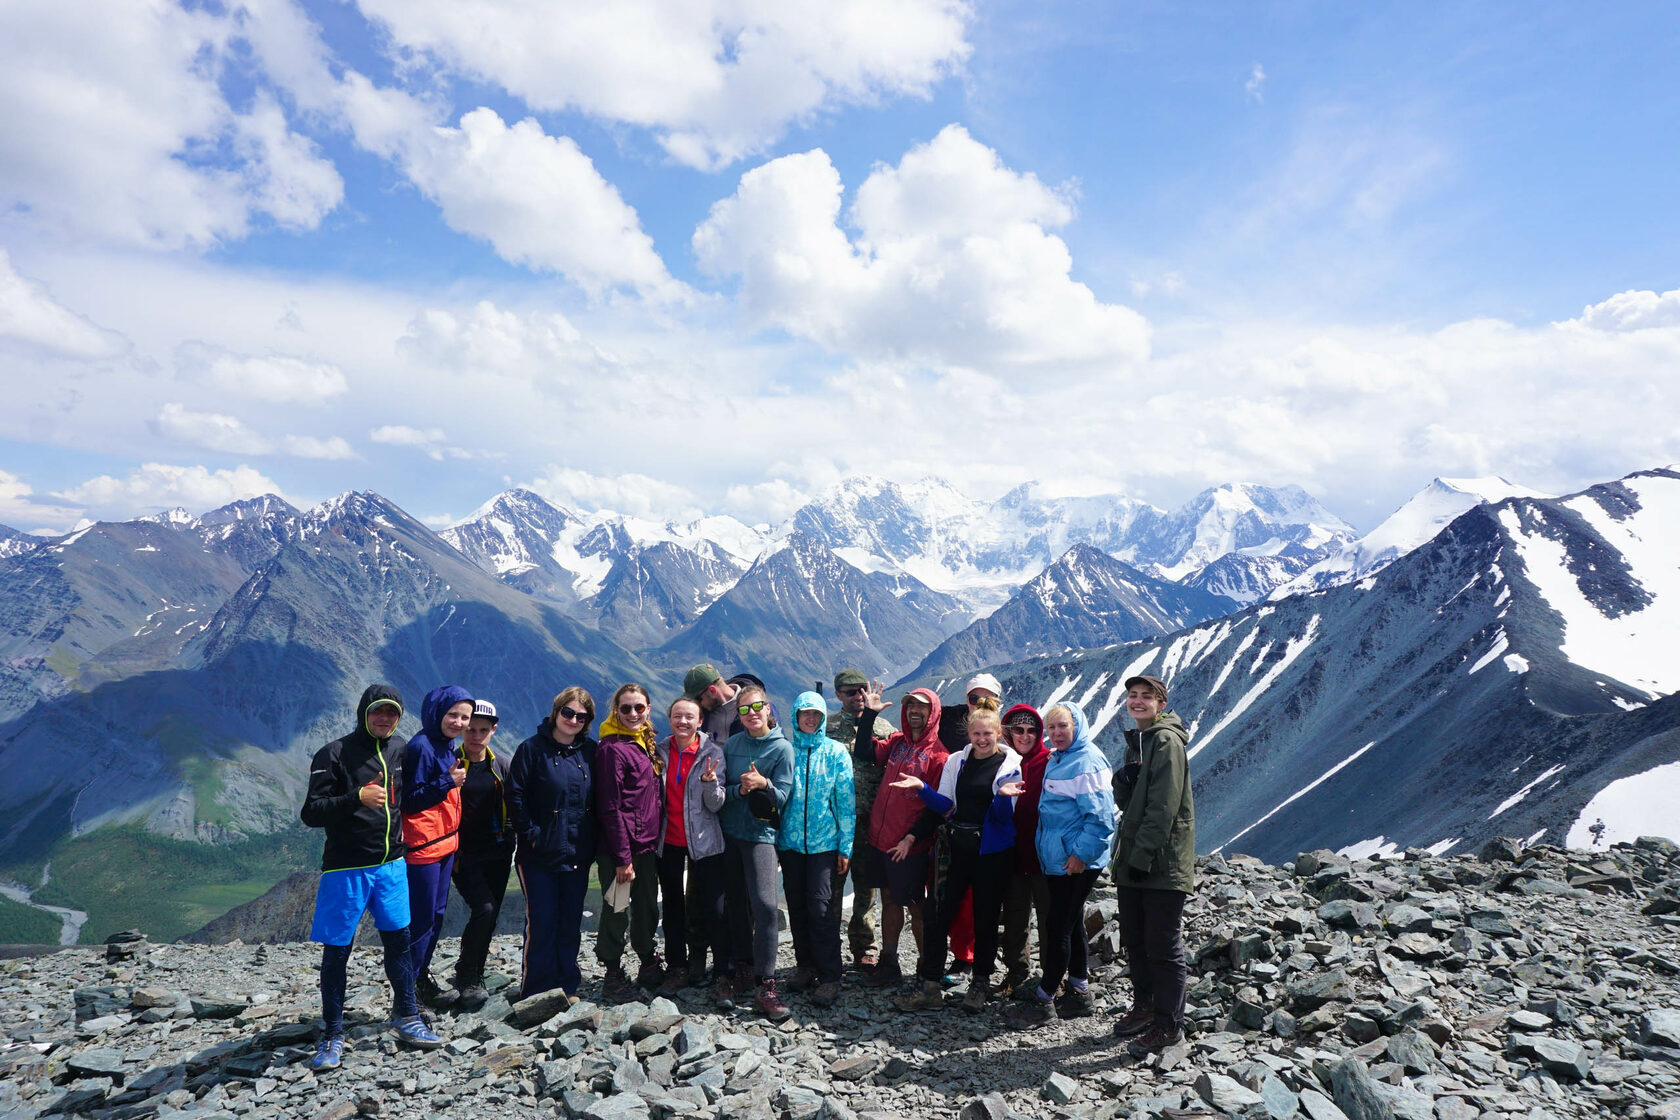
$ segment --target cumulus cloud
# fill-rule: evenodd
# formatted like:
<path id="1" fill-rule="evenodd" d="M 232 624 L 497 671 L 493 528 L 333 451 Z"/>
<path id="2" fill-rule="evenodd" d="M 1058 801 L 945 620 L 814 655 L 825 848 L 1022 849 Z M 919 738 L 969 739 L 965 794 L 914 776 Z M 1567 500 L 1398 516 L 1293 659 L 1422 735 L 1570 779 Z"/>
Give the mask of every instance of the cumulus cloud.
<path id="1" fill-rule="evenodd" d="M 1592 329 L 1608 331 L 1631 331 L 1655 328 L 1669 328 L 1680 326 L 1680 288 L 1659 294 L 1649 290 L 1628 290 L 1585 308 L 1578 320 L 1571 321 Z"/>
<path id="2" fill-rule="evenodd" d="M 468 310 L 429 308 L 416 316 L 398 345 L 401 353 L 435 366 L 473 374 L 489 373 L 525 379 L 569 380 L 568 375 L 583 372 L 602 377 L 620 367 L 616 359 L 590 341 L 565 315 L 550 311 L 524 312 L 502 308 L 489 301 L 480 301 Z"/>
<path id="3" fill-rule="evenodd" d="M 634 516 L 658 519 L 691 519 L 700 515 L 701 510 L 694 493 L 686 487 L 633 472 L 609 477 L 574 468 L 552 466 L 528 484 L 530 489 L 552 502 L 565 507 L 611 511 Z"/>
<path id="4" fill-rule="evenodd" d="M 35 500 L 33 487 L 17 475 L 0 469 L 0 521 L 24 532 L 29 532 L 44 526 L 48 532 L 61 531 L 68 528 L 81 515 L 79 509 L 56 505 Z"/>
<path id="5" fill-rule="evenodd" d="M 369 438 L 376 443 L 399 446 L 424 447 L 442 442 L 447 436 L 441 428 L 433 428 L 422 430 L 403 425 L 385 425 L 372 429 L 369 433 Z"/>
<path id="6" fill-rule="evenodd" d="M 1074 217 L 1070 194 L 1003 166 L 996 153 L 953 124 L 905 155 L 897 167 L 878 167 L 859 188 L 849 216 L 858 233 L 855 240 L 840 228 L 842 180 L 822 150 L 779 158 L 745 173 L 735 194 L 717 203 L 692 240 L 700 264 L 711 276 L 738 276 L 741 307 L 760 325 L 774 326 L 852 356 L 971 366 L 1135 363 L 1149 354 L 1150 326 L 1132 309 L 1099 301 L 1087 286 L 1071 278 L 1072 257 L 1061 238 L 1050 232 Z"/>
<path id="7" fill-rule="evenodd" d="M 177 348 L 177 367 L 186 375 L 222 391 L 275 404 L 322 405 L 346 392 L 349 387 L 345 374 L 334 364 L 284 355 L 253 356 L 234 353 L 198 342 L 191 342 Z"/>
<path id="8" fill-rule="evenodd" d="M 768 146 L 791 124 L 833 107 L 899 96 L 926 96 L 937 81 L 959 69 L 971 50 L 965 36 L 973 11 L 964 0 L 838 0 L 821 4 L 790 4 L 782 0 L 736 0 L 728 4 L 675 4 L 638 0 L 605 5 L 576 0 L 555 4 L 505 0 L 358 0 L 362 11 L 383 25 L 400 51 L 417 52 L 449 71 L 502 87 L 537 110 L 577 110 L 597 118 L 651 128 L 671 156 L 694 167 L 713 169 Z"/>
<path id="9" fill-rule="evenodd" d="M 33 223 L 94 238 L 161 248 L 200 248 L 244 236 L 259 216 L 288 228 L 313 228 L 343 197 L 342 179 L 308 139 L 291 130 L 275 100 L 260 89 L 243 113 L 231 107 L 216 79 L 234 51 L 235 16 L 174 4 L 103 5 L 92 19 L 84 7 L 50 0 L 17 0 L 0 6 L 0 102 L 8 124 L 0 132 L 0 203 Z"/>
<path id="10" fill-rule="evenodd" d="M 39 355 L 88 361 L 117 357 L 129 350 L 128 340 L 116 332 L 102 328 L 58 303 L 43 286 L 19 274 L 13 267 L 6 249 L 0 247 L 0 346 Z"/>
<path id="11" fill-rule="evenodd" d="M 300 435 L 286 435 L 281 446 L 286 454 L 300 458 L 324 460 L 350 460 L 358 457 L 350 445 L 344 438 L 335 436 L 326 438 Z"/>
<path id="12" fill-rule="evenodd" d="M 220 414 L 189 411 L 182 403 L 172 402 L 164 405 L 152 423 L 153 430 L 164 438 L 211 450 L 235 454 L 266 455 L 274 449 L 272 441 L 254 432 L 236 417 Z"/>
<path id="13" fill-rule="evenodd" d="M 54 495 L 60 499 L 84 504 L 93 514 L 108 514 L 126 519 L 136 516 L 136 511 L 155 511 L 181 506 L 195 512 L 211 509 L 233 501 L 269 494 L 284 496 L 277 484 L 254 469 L 244 465 L 235 468 L 211 470 L 201 465 L 176 465 L 148 461 L 122 478 L 103 474 Z"/>

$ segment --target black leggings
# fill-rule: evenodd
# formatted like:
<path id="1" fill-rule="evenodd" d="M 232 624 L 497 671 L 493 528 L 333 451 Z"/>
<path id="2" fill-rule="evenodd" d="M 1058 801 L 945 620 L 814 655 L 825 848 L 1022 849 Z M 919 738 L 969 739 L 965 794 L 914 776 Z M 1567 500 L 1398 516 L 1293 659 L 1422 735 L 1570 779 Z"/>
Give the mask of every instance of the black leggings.
<path id="1" fill-rule="evenodd" d="M 460 850 L 457 854 L 452 873 L 454 886 L 469 910 L 469 917 L 460 939 L 460 950 L 455 969 L 456 988 L 482 983 L 489 949 L 505 894 L 511 868 L 513 849 L 512 844 L 496 846 L 484 852 Z"/>
<path id="2" fill-rule="evenodd" d="M 1084 905 L 1095 884 L 1101 868 L 1089 868 L 1076 875 L 1046 874 L 1046 882 L 1049 894 L 1048 927 L 1043 933 L 1044 974 L 1040 985 L 1047 995 L 1054 996 L 1065 975 L 1076 980 L 1088 980 L 1087 943 L 1084 926 Z"/>
<path id="3" fill-rule="evenodd" d="M 961 908 L 965 894 L 972 893 L 974 948 L 973 975 L 977 981 L 990 981 L 998 949 L 1000 912 L 1014 867 L 1015 852 L 1013 847 L 984 855 L 953 846 L 938 906 L 927 908 L 932 917 L 923 937 L 923 952 L 919 965 L 919 974 L 925 980 L 938 980 L 944 975 L 946 951 L 950 928 Z"/>
<path id="4" fill-rule="evenodd" d="M 702 859 L 692 859 L 686 847 L 667 843 L 659 858 L 659 877 L 662 901 L 662 922 L 667 964 L 674 970 L 687 970 L 693 959 L 703 962 L 710 947 L 715 962 L 726 962 L 729 955 L 729 934 L 724 897 L 724 853 Z M 700 922 L 692 921 L 687 906 L 692 900 L 700 907 Z M 696 925 L 701 933 L 695 940 Z"/>

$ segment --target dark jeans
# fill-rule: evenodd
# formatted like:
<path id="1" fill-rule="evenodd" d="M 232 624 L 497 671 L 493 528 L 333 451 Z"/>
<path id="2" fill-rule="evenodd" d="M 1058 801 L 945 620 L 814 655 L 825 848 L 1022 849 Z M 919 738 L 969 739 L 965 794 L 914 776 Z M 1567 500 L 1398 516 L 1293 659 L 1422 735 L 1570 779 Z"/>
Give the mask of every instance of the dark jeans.
<path id="1" fill-rule="evenodd" d="M 452 876 L 455 887 L 469 910 L 469 918 L 460 938 L 460 950 L 455 969 L 455 986 L 459 989 L 482 982 L 490 944 L 504 898 L 511 868 L 513 845 L 497 845 L 484 851 L 457 851 Z"/>
<path id="2" fill-rule="evenodd" d="M 1000 911 L 1016 857 L 1013 849 L 983 855 L 953 846 L 937 908 L 929 907 L 933 916 L 924 933 L 919 972 L 924 980 L 938 980 L 944 975 L 946 949 L 950 928 L 962 905 L 965 894 L 972 894 L 974 941 L 973 975 L 976 980 L 990 981 L 997 955 Z"/>
<path id="3" fill-rule="evenodd" d="M 692 860 L 686 847 L 667 844 L 659 858 L 658 871 L 663 910 L 662 923 L 668 966 L 673 969 L 686 971 L 690 964 L 691 948 L 696 961 L 703 962 L 709 945 L 715 961 L 722 962 L 728 959 L 728 931 L 723 888 L 723 853 L 701 860 Z M 702 937 L 691 942 L 695 925 L 687 905 L 691 899 L 699 905 Z"/>
<path id="4" fill-rule="evenodd" d="M 516 866 L 525 896 L 527 913 L 522 958 L 521 999 L 558 987 L 573 995 L 581 985 L 581 972 L 578 961 L 581 944 L 581 920 L 590 875 L 587 866 L 552 871 L 529 866 L 520 861 Z"/>
<path id="5" fill-rule="evenodd" d="M 1046 875 L 1049 903 L 1047 928 L 1042 931 L 1042 948 L 1045 964 L 1041 987 L 1046 994 L 1054 996 L 1065 975 L 1078 980 L 1088 980 L 1087 943 L 1084 925 L 1084 905 L 1093 888 L 1100 868 L 1089 868 L 1077 875 Z"/>
<path id="6" fill-rule="evenodd" d="M 735 968 L 749 968 L 757 979 L 774 977 L 778 940 L 777 890 L 778 882 L 775 844 L 743 841 L 727 837 L 725 853 L 725 885 L 730 930 L 731 954 Z"/>
<path id="7" fill-rule="evenodd" d="M 437 861 L 423 864 L 411 863 L 406 865 L 410 899 L 410 951 L 416 978 L 427 976 L 446 910 L 451 871 L 456 855 L 452 853 Z"/>
<path id="8" fill-rule="evenodd" d="M 779 853 L 787 902 L 796 966 L 814 972 L 820 983 L 838 983 L 842 977 L 843 967 L 839 921 L 843 879 L 836 873 L 837 850 L 809 854 L 784 850 Z"/>
<path id="9" fill-rule="evenodd" d="M 1134 994 L 1134 1007 L 1152 1007 L 1157 1025 L 1176 1027 L 1182 1023 L 1186 996 L 1187 965 L 1181 937 L 1181 920 L 1187 894 L 1174 890 L 1137 888 L 1123 885 L 1118 888 L 1118 911 L 1120 934 L 1127 954 Z"/>
<path id="10" fill-rule="evenodd" d="M 1049 899 L 1046 877 L 1041 873 L 1022 873 L 1012 869 L 1003 907 L 1003 928 L 1000 944 L 1004 967 L 1008 973 L 1018 978 L 1025 978 L 1033 972 L 1029 933 L 1033 912 L 1037 912 L 1039 935 L 1039 972 L 1044 972 L 1044 951 Z"/>
<path id="11" fill-rule="evenodd" d="M 656 956 L 660 906 L 659 861 L 655 851 L 632 856 L 631 866 L 635 876 L 632 881 L 629 905 L 625 910 L 615 911 L 605 902 L 606 892 L 616 879 L 616 865 L 611 857 L 598 860 L 597 868 L 603 900 L 597 930 L 596 954 L 599 961 L 610 969 L 621 965 L 627 939 L 644 965 Z"/>
<path id="12" fill-rule="evenodd" d="M 335 1037 L 343 1033 L 343 1014 L 347 985 L 347 968 L 352 949 L 350 945 L 323 945 L 320 972 L 320 986 L 322 999 L 323 1037 Z M 393 989 L 394 1003 L 394 1018 L 401 1019 L 418 1014 L 408 930 L 404 927 L 393 931 L 380 931 L 384 952 L 384 969 Z"/>

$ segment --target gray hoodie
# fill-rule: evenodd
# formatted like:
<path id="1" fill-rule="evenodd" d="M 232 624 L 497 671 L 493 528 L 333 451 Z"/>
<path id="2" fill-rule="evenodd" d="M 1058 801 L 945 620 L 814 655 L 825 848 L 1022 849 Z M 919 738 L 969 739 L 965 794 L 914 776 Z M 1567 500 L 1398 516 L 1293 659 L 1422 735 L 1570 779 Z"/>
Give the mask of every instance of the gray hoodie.
<path id="1" fill-rule="evenodd" d="M 706 731 L 699 731 L 695 758 L 683 787 L 682 819 L 687 839 L 687 848 L 691 859 L 699 860 L 720 854 L 724 849 L 724 838 L 717 814 L 725 802 L 726 792 L 724 785 L 725 758 L 722 749 Z M 672 751 L 672 736 L 658 741 L 655 748 L 662 775 L 669 775 Z M 709 783 L 701 781 L 709 759 L 716 763 L 715 780 Z M 658 851 L 664 850 L 665 826 L 662 818 Z"/>

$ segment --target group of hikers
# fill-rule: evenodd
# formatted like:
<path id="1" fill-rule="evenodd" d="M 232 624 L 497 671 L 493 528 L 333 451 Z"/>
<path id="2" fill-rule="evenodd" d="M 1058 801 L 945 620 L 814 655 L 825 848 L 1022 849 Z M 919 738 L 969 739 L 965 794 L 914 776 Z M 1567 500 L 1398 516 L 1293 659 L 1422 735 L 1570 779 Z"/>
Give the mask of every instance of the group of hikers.
<path id="1" fill-rule="evenodd" d="M 579 959 L 592 868 L 600 894 L 594 952 L 605 969 L 599 999 L 611 1003 L 708 986 L 719 1009 L 749 1008 L 777 1023 L 792 1015 L 783 993 L 805 993 L 818 1008 L 836 1004 L 844 976 L 841 918 L 847 878 L 854 902 L 846 933 L 861 983 L 878 989 L 904 986 L 898 947 L 907 924 L 918 952 L 913 985 L 897 1001 L 903 1011 L 944 1008 L 944 989 L 970 973 L 961 1009 L 979 1014 L 1007 996 L 1006 1017 L 1023 1026 L 1093 1014 L 1084 909 L 1105 862 L 1112 866 L 1133 1000 L 1112 1031 L 1140 1055 L 1181 1041 L 1187 971 L 1181 936 L 1182 908 L 1194 885 L 1194 815 L 1183 722 L 1169 709 L 1166 683 L 1143 674 L 1124 681 L 1129 728 L 1120 767 L 1110 766 L 1077 702 L 1004 707 L 1000 682 L 984 672 L 969 681 L 964 704 L 944 707 L 934 691 L 917 687 L 901 697 L 898 729 L 884 717 L 883 685 L 850 668 L 835 675 L 836 712 L 816 690 L 797 695 L 786 727 L 758 677 L 695 665 L 665 712 L 669 734 L 657 734 L 649 689 L 633 682 L 616 689 L 597 733 L 595 700 L 580 686 L 561 690 L 536 732 L 505 754 L 491 745 L 499 721 L 494 704 L 454 684 L 432 689 L 421 703 L 421 731 L 405 742 L 395 731 L 404 711 L 396 689 L 376 683 L 361 695 L 354 731 L 316 752 L 301 820 L 327 833 L 311 938 L 321 943 L 322 1036 L 311 1066 L 324 1071 L 341 1063 L 347 964 L 360 918 L 370 910 L 383 945 L 398 1038 L 417 1049 L 443 1045 L 420 1005 L 476 1010 L 488 1002 L 484 968 L 511 870 L 518 875 L 527 908 L 517 1000 L 557 990 L 574 1003 L 583 982 Z M 469 910 L 450 989 L 430 974 L 452 882 Z M 777 981 L 778 887 L 785 898 L 796 969 L 783 985 Z M 1038 931 L 1036 976 L 1028 936 L 1035 912 Z M 634 977 L 624 967 L 627 947 L 638 957 Z"/>

